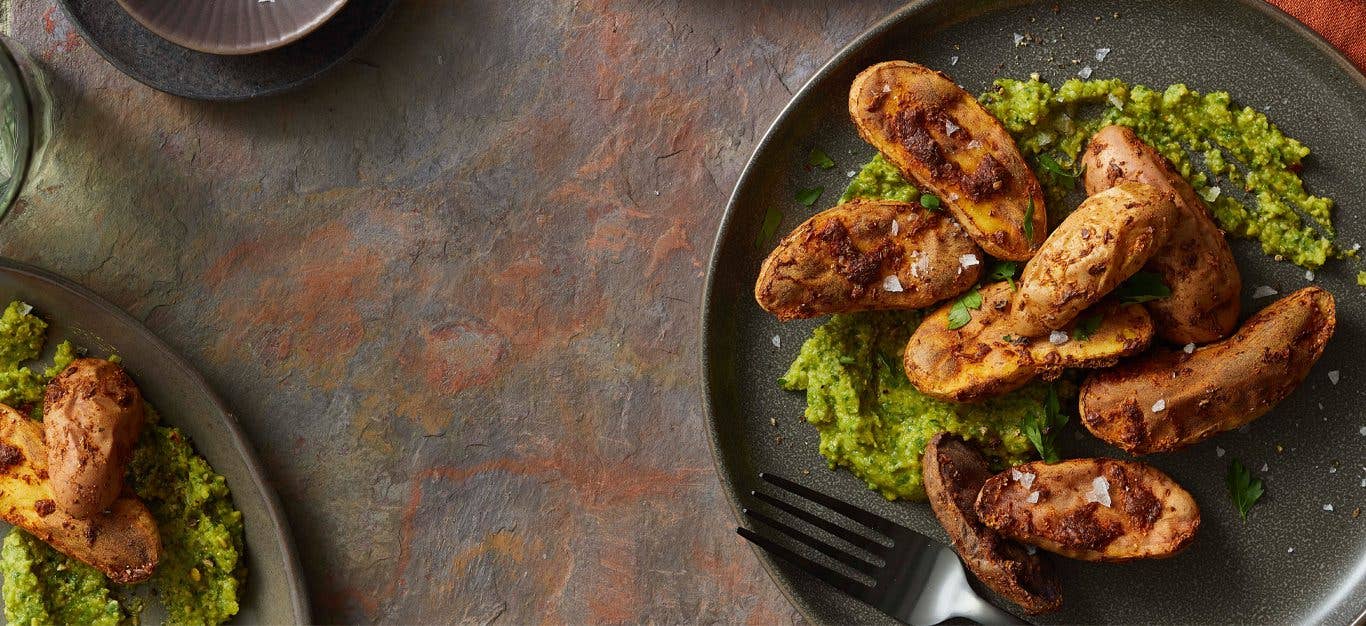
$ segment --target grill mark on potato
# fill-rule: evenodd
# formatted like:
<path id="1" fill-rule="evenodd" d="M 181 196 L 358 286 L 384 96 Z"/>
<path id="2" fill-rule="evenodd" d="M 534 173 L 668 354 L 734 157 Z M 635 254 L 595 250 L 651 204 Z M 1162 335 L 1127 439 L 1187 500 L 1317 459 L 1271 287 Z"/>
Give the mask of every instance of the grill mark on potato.
<path id="1" fill-rule="evenodd" d="M 969 197 L 974 200 L 980 200 L 986 197 L 999 192 L 1004 188 L 1010 177 L 1008 170 L 992 155 L 988 154 L 981 161 L 976 170 L 962 178 L 962 184 Z"/>
<path id="2" fill-rule="evenodd" d="M 14 446 L 4 443 L 0 443 L 0 471 L 6 470 L 23 462 L 25 458 L 21 450 Z"/>
<path id="3" fill-rule="evenodd" d="M 947 178 L 956 167 L 946 159 L 939 143 L 928 130 L 927 126 L 929 122 L 927 112 L 911 109 L 906 109 L 897 112 L 892 120 L 891 129 L 895 137 L 916 158 L 926 165 L 934 179 Z"/>
<path id="4" fill-rule="evenodd" d="M 1122 525 L 1115 523 L 1104 523 L 1096 518 L 1096 511 L 1102 506 L 1094 501 L 1062 516 L 1058 528 L 1057 542 L 1066 548 L 1100 551 L 1124 533 Z"/>
<path id="5" fill-rule="evenodd" d="M 49 499 L 42 499 L 35 502 L 34 510 L 39 515 L 45 517 L 53 513 L 56 509 L 56 505 L 54 501 Z"/>
<path id="6" fill-rule="evenodd" d="M 884 263 L 899 264 L 903 250 L 889 241 L 883 243 L 869 253 L 863 253 L 854 244 L 847 229 L 842 222 L 833 219 L 818 233 L 817 237 L 831 247 L 837 262 L 836 269 L 839 274 L 855 285 L 854 298 L 861 294 L 861 289 L 881 279 L 881 269 Z"/>

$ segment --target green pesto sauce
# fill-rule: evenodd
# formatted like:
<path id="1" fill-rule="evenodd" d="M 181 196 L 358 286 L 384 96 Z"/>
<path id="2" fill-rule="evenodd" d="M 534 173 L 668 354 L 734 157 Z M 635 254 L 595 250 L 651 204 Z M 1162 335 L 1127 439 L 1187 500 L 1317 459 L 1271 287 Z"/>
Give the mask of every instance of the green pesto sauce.
<path id="1" fill-rule="evenodd" d="M 1297 173 L 1310 150 L 1298 141 L 1285 135 L 1263 114 L 1248 107 L 1234 107 L 1227 92 L 1198 93 L 1179 83 L 1160 90 L 1112 79 L 1084 81 L 1070 78 L 1056 89 L 1034 77 L 1028 80 L 997 79 L 994 90 L 982 95 L 980 102 L 1004 124 L 1046 188 L 1051 216 L 1060 220 L 1067 190 L 1058 177 L 1041 166 L 1037 156 L 1047 154 L 1072 175 L 1080 175 L 1079 153 L 1087 139 L 1102 126 L 1113 124 L 1127 126 L 1166 157 L 1209 204 L 1220 226 L 1232 236 L 1257 239 L 1265 253 L 1314 270 L 1331 257 L 1353 256 L 1333 245 L 1332 200 L 1308 193 Z"/>
<path id="2" fill-rule="evenodd" d="M 161 561 L 148 584 L 166 609 L 169 624 L 218 624 L 238 613 L 237 593 L 245 578 L 243 519 L 232 502 L 225 480 L 196 452 L 178 429 L 164 424 L 149 404 L 147 422 L 130 463 L 128 482 L 156 519 L 163 547 Z M 130 592 L 142 586 L 116 587 L 95 569 L 60 553 L 17 528 L 12 530 L 0 548 L 0 571 L 6 621 L 12 624 L 118 624 L 136 620 L 143 603 Z M 30 306 L 14 301 L 0 319 L 0 401 L 22 407 L 38 418 L 44 386 L 77 356 L 69 341 L 58 345 L 52 366 L 37 372 L 19 364 L 39 358 L 48 325 L 32 314 Z"/>
<path id="3" fill-rule="evenodd" d="M 921 458 L 929 439 L 940 431 L 951 431 L 973 442 L 1001 468 L 1031 459 L 1035 451 L 1021 430 L 1024 418 L 1032 413 L 1041 412 L 1046 385 L 1037 384 L 1001 397 L 976 404 L 958 404 L 939 401 L 919 393 L 907 380 L 901 365 L 906 342 L 921 318 L 918 312 L 873 312 L 834 316 L 813 332 L 780 382 L 787 390 L 805 390 L 807 399 L 806 419 L 820 432 L 820 452 L 832 466 L 844 466 L 888 499 L 924 499 Z"/>

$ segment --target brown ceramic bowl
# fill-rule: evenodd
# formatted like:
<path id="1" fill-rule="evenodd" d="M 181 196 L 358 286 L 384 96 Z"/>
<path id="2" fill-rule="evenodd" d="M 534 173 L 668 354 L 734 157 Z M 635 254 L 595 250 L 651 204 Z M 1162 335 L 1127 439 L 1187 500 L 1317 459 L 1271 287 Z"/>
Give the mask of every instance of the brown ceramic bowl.
<path id="1" fill-rule="evenodd" d="M 190 49 L 213 54 L 232 55 L 252 54 L 280 47 L 302 38 L 328 20 L 342 8 L 347 0 L 117 0 L 123 9 L 149 30 L 174 43 Z"/>

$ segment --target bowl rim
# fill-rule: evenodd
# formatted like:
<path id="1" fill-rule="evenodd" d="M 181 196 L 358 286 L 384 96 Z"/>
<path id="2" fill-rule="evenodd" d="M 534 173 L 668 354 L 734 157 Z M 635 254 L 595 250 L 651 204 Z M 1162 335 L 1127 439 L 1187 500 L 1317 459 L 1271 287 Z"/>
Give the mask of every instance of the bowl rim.
<path id="1" fill-rule="evenodd" d="M 231 56 L 255 54 L 279 48 L 295 42 L 311 33 L 332 18 L 347 4 L 348 0 L 333 0 L 318 13 L 277 40 L 245 44 L 239 43 L 233 44 L 186 37 L 178 33 L 161 27 L 158 22 L 145 12 L 147 5 L 139 0 L 117 0 L 118 5 L 139 24 L 158 36 L 177 45 L 192 50 L 212 54 Z M 257 0 L 248 6 L 254 6 L 258 4 L 275 4 L 278 0 Z"/>

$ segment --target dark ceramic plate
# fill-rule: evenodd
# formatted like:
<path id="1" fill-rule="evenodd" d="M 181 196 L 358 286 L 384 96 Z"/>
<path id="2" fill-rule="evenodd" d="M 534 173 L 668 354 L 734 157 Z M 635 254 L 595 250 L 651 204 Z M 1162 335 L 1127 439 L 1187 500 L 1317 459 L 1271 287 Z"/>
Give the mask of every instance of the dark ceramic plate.
<path id="1" fill-rule="evenodd" d="M 874 152 L 858 138 L 846 112 L 847 90 L 856 72 L 877 61 L 908 58 L 947 72 L 974 94 L 986 90 L 995 76 L 1026 78 L 1033 71 L 1055 85 L 1089 64 L 1095 78 L 1116 77 L 1157 87 L 1181 81 L 1200 91 L 1226 90 L 1240 103 L 1266 111 L 1282 129 L 1314 150 L 1302 174 L 1311 190 L 1338 200 L 1341 242 L 1366 242 L 1366 223 L 1359 204 L 1366 195 L 1361 166 L 1366 137 L 1366 78 L 1312 33 L 1268 5 L 1252 0 L 1025 2 L 943 0 L 912 3 L 860 37 L 817 73 L 771 126 L 737 185 L 715 245 L 705 297 L 703 353 L 709 419 L 718 468 L 733 503 L 757 485 L 756 472 L 767 470 L 792 475 L 942 540 L 945 536 L 923 503 L 886 502 L 846 471 L 829 471 L 817 451 L 818 433 L 802 420 L 804 396 L 782 391 L 775 383 L 818 321 L 779 324 L 755 305 L 751 290 L 763 255 L 754 244 L 766 211 L 773 206 L 785 213 L 778 233 L 787 232 L 816 211 L 830 207 L 847 182 L 845 171 L 859 168 Z M 1194 547 L 1170 560 L 1111 565 L 1059 560 L 1067 597 L 1064 611 L 1039 622 L 1180 623 L 1350 623 L 1366 609 L 1366 517 L 1353 519 L 1351 511 L 1366 504 L 1366 403 L 1366 364 L 1366 290 L 1354 284 L 1355 265 L 1335 261 L 1318 273 L 1317 282 L 1338 296 L 1338 333 L 1303 386 L 1245 433 L 1228 433 L 1187 450 L 1149 459 L 1189 489 L 1201 504 L 1205 521 Z M 822 623 L 887 622 L 886 616 L 759 552 L 775 581 L 806 615 Z M 1249 299 L 1255 285 L 1271 285 L 1284 293 L 1307 284 L 1304 270 L 1270 260 L 1250 241 L 1234 243 L 1243 274 L 1245 311 L 1252 312 L 1270 301 Z M 1232 457 L 1255 469 L 1266 463 L 1267 495 L 1242 522 L 1230 504 L 1223 478 Z M 1062 437 L 1067 455 L 1123 456 L 1079 430 L 1074 420 Z M 838 168 L 806 171 L 802 165 L 817 145 L 835 158 Z M 817 185 L 828 191 L 808 210 L 792 201 L 796 190 Z M 1017 48 L 1012 33 L 1042 35 L 1047 44 Z M 1096 48 L 1112 49 L 1102 62 L 1095 61 Z M 1331 384 L 1327 372 L 1340 370 L 1341 384 Z"/>
<path id="2" fill-rule="evenodd" d="M 227 56 L 191 50 L 164 39 L 143 26 L 117 3 L 109 0 L 58 0 L 86 41 L 119 70 L 147 85 L 164 92 L 192 99 L 236 101 L 276 94 L 297 87 L 318 77 L 350 56 L 367 37 L 376 30 L 395 0 L 370 0 L 350 2 L 313 32 L 291 44 L 259 53 Z"/>
<path id="3" fill-rule="evenodd" d="M 168 422 L 189 435 L 195 447 L 226 480 L 245 523 L 248 581 L 238 598 L 242 609 L 233 623 L 305 624 L 310 622 L 308 598 L 291 535 L 275 495 L 251 449 L 228 410 L 194 369 L 135 319 L 97 295 L 61 277 L 6 259 L 0 259 L 0 301 L 19 299 L 33 305 L 36 314 L 49 322 L 49 356 L 59 338 L 67 339 L 99 356 L 118 353 L 148 400 Z M 154 605 L 144 617 L 155 617 Z"/>

